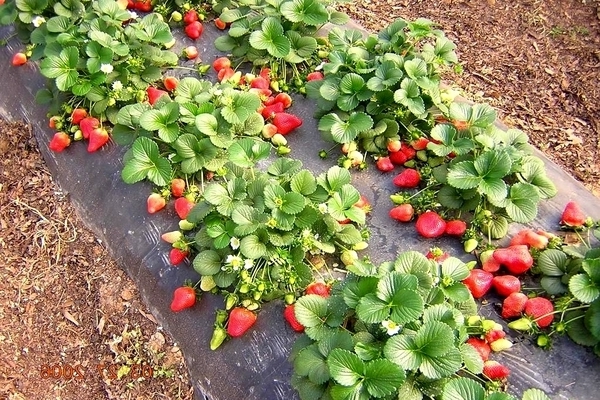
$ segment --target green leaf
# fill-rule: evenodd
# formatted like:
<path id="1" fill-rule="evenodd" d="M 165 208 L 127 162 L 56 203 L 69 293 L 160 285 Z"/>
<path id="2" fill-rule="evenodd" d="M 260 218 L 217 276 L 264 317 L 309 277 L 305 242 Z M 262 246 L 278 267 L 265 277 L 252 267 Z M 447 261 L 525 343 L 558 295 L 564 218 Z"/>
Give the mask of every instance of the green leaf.
<path id="1" fill-rule="evenodd" d="M 449 184 L 458 189 L 469 189 L 477 187 L 481 183 L 482 179 L 475 167 L 474 162 L 470 161 L 462 161 L 452 166 L 449 170 L 447 178 Z"/>
<path id="2" fill-rule="evenodd" d="M 317 344 L 313 344 L 300 351 L 300 352 L 294 361 L 294 373 L 302 376 L 306 376 L 313 384 L 321 384 L 330 380 L 330 376 L 328 367 L 325 356 L 319 351 Z"/>
<path id="3" fill-rule="evenodd" d="M 328 23 L 329 15 L 324 5 L 320 2 L 312 0 L 295 0 L 284 2 L 281 6 L 280 11 L 282 15 L 290 21 L 297 23 L 301 22 L 310 26 L 318 26 Z"/>
<path id="4" fill-rule="evenodd" d="M 343 186 L 351 182 L 351 177 L 350 172 L 346 169 L 337 166 L 332 166 L 325 174 L 321 174 L 317 179 L 317 183 L 324 188 L 329 192 L 336 192 L 340 190 Z"/>
<path id="5" fill-rule="evenodd" d="M 40 70 L 43 75 L 48 78 L 55 79 L 55 83 L 58 89 L 67 92 L 77 81 L 79 74 L 77 70 L 77 66 L 79 61 L 79 52 L 77 48 L 72 46 L 63 49 L 58 56 L 50 56 L 42 60 L 40 64 Z"/>
<path id="6" fill-rule="evenodd" d="M 457 258 L 453 257 L 450 257 L 443 261 L 441 268 L 442 276 L 447 276 L 451 278 L 455 281 L 461 281 L 465 279 L 469 276 L 469 269 L 464 262 Z"/>
<path id="7" fill-rule="evenodd" d="M 423 60 L 418 58 L 414 58 L 414 59 L 406 61 L 404 64 L 404 68 L 406 72 L 409 77 L 415 80 L 424 77 L 428 76 L 427 69 L 427 63 Z"/>
<path id="8" fill-rule="evenodd" d="M 331 376 L 335 381 L 344 386 L 352 386 L 362 379 L 365 374 L 365 364 L 357 355 L 349 351 L 342 349 L 333 349 L 330 353 L 327 359 L 327 362 Z"/>
<path id="9" fill-rule="evenodd" d="M 201 275 L 206 276 L 214 275 L 221 271 L 221 258 L 218 253 L 213 250 L 204 250 L 195 257 L 193 261 L 193 267 L 196 272 Z"/>
<path id="10" fill-rule="evenodd" d="M 253 259 L 258 259 L 265 256 L 267 253 L 267 249 L 265 244 L 261 242 L 260 238 L 255 235 L 249 235 L 242 238 L 240 245 L 240 251 L 246 258 Z"/>
<path id="11" fill-rule="evenodd" d="M 459 349 L 453 348 L 442 357 L 434 357 L 436 358 L 425 357 L 419 369 L 427 377 L 433 379 L 438 379 L 450 376 L 457 372 L 462 365 L 462 359 Z"/>
<path id="12" fill-rule="evenodd" d="M 250 45 L 256 49 L 265 50 L 272 56 L 278 58 L 284 58 L 290 51 L 291 45 L 289 39 L 284 34 L 284 30 L 280 22 L 275 17 L 266 17 L 261 24 L 261 30 L 253 31 L 249 38 Z"/>
<path id="13" fill-rule="evenodd" d="M 414 338 L 415 344 L 421 353 L 430 357 L 440 357 L 446 355 L 450 350 L 454 348 L 454 334 L 451 328 L 447 324 L 436 321 L 424 323 Z"/>
<path id="14" fill-rule="evenodd" d="M 305 295 L 296 301 L 295 311 L 296 317 L 301 324 L 307 328 L 319 326 L 323 324 L 327 317 L 328 309 L 327 299 L 318 295 Z"/>
<path id="15" fill-rule="evenodd" d="M 203 195 L 205 200 L 209 203 L 217 206 L 225 203 L 231 200 L 227 191 L 224 187 L 217 183 L 212 183 L 207 185 L 204 191 Z"/>
<path id="16" fill-rule="evenodd" d="M 206 138 L 199 141 L 194 134 L 183 134 L 177 138 L 173 145 L 176 150 L 178 155 L 182 158 L 181 165 L 182 172 L 189 174 L 193 174 L 199 171 L 206 166 L 206 164 L 216 156 L 217 152 L 217 148 Z"/>
<path id="17" fill-rule="evenodd" d="M 131 184 L 139 181 L 147 177 L 150 180 L 159 186 L 164 186 L 169 182 L 172 173 L 171 166 L 168 160 L 159 156 L 158 145 L 150 139 L 145 137 L 138 137 L 132 146 L 132 158 L 126 162 L 122 171 L 121 175 L 124 182 Z"/>
<path id="18" fill-rule="evenodd" d="M 418 352 L 414 341 L 414 337 L 407 335 L 401 334 L 399 335 L 395 335 L 388 339 L 384 347 L 384 353 L 386 358 L 406 370 L 416 370 L 421 365 L 423 358 L 420 352 Z"/>
<path id="19" fill-rule="evenodd" d="M 245 138 L 235 142 L 234 144 L 230 146 L 228 150 L 229 154 L 229 160 L 239 167 L 247 168 L 251 168 L 259 161 L 268 157 L 270 153 L 271 148 L 270 144 L 261 140 L 257 140 L 250 138 Z"/>
<path id="20" fill-rule="evenodd" d="M 600 289 L 596 283 L 591 280 L 588 274 L 577 274 L 572 277 L 569 281 L 569 289 L 575 298 L 583 303 L 590 303 L 597 299 L 600 295 Z"/>
<path id="21" fill-rule="evenodd" d="M 362 112 L 354 112 L 346 120 L 342 120 L 337 114 L 329 114 L 323 117 L 319 122 L 318 130 L 330 131 L 334 140 L 339 143 L 346 143 L 355 139 L 361 132 L 365 132 L 373 126 L 373 121 L 370 116 Z"/>
<path id="22" fill-rule="evenodd" d="M 464 284 L 460 282 L 455 282 L 448 286 L 441 288 L 445 296 L 452 301 L 460 303 L 469 300 L 471 297 L 470 292 Z"/>
<path id="23" fill-rule="evenodd" d="M 471 379 L 463 377 L 457 377 L 459 378 L 451 379 L 443 388 L 442 400 L 486 400 L 485 390 L 481 384 Z"/>
<path id="24" fill-rule="evenodd" d="M 526 223 L 532 221 L 537 215 L 537 203 L 539 200 L 537 189 L 531 184 L 522 182 L 516 182 L 510 189 L 509 195 L 506 201 L 505 207 L 508 215 L 513 221 L 520 223 Z"/>
<path id="25" fill-rule="evenodd" d="M 450 124 L 437 124 L 431 131 L 431 137 L 442 143 L 430 142 L 426 148 L 430 150 L 440 157 L 444 157 L 453 152 L 457 155 L 467 154 L 473 150 L 474 144 L 472 140 L 467 138 L 459 138 L 458 132 L 454 126 Z"/>
<path id="26" fill-rule="evenodd" d="M 250 116 L 255 114 L 261 103 L 259 98 L 255 93 L 239 92 L 233 92 L 235 93 L 231 98 L 231 102 L 221 109 L 221 114 L 226 121 L 232 124 L 243 124 Z"/>
<path id="27" fill-rule="evenodd" d="M 317 187 L 316 180 L 312 173 L 307 170 L 302 170 L 293 176 L 290 185 L 292 191 L 299 193 L 306 196 L 314 193 Z"/>
<path id="28" fill-rule="evenodd" d="M 585 313 L 584 323 L 587 328 L 592 334 L 596 339 L 600 340 L 600 299 L 593 302 Z"/>
<path id="29" fill-rule="evenodd" d="M 390 310 L 390 305 L 385 302 L 372 293 L 370 293 L 360 299 L 356 307 L 356 313 L 359 319 L 360 319 L 367 323 L 373 323 L 371 324 L 379 323 L 389 318 Z"/>
<path id="30" fill-rule="evenodd" d="M 466 368 L 471 372 L 475 374 L 481 374 L 483 370 L 483 361 L 480 354 L 475 348 L 475 347 L 467 343 L 462 343 L 459 348 Z"/>
<path id="31" fill-rule="evenodd" d="M 509 224 L 506 218 L 502 216 L 496 215 L 492 220 L 483 225 L 482 229 L 485 235 L 490 235 L 494 239 L 498 239 L 502 238 L 506 236 L 508 232 L 508 226 Z"/>
<path id="32" fill-rule="evenodd" d="M 379 92 L 392 87 L 402 79 L 403 73 L 393 61 L 384 61 L 377 69 L 374 76 L 369 79 L 367 83 L 367 87 L 371 90 Z"/>
<path id="33" fill-rule="evenodd" d="M 584 318 L 585 318 L 585 313 L 581 310 L 577 310 L 566 313 L 564 320 L 567 324 L 567 328 L 566 328 L 568 336 L 576 343 L 583 346 L 594 346 L 600 343 L 600 338 L 595 337 L 586 326 Z"/>
<path id="34" fill-rule="evenodd" d="M 535 388 L 531 388 L 527 390 L 523 393 L 523 395 L 522 400 L 550 400 L 550 399 L 542 390 Z"/>
<path id="35" fill-rule="evenodd" d="M 363 383 L 369 393 L 373 396 L 379 398 L 390 395 L 396 392 L 398 388 L 402 385 L 406 377 L 404 370 L 390 361 L 385 359 L 376 359 L 365 364 L 364 381 Z"/>

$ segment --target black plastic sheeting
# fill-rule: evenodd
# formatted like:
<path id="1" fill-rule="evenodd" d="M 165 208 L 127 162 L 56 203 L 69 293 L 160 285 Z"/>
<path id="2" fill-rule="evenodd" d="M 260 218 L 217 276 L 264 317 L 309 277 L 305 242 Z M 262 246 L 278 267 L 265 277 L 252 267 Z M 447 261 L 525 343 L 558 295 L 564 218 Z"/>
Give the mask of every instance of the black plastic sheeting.
<path id="1" fill-rule="evenodd" d="M 177 228 L 178 219 L 172 209 L 153 215 L 146 213 L 146 199 L 151 190 L 150 184 L 127 185 L 121 181 L 122 157 L 126 149 L 111 143 L 95 153 L 89 154 L 84 144 L 76 143 L 63 152 L 56 155 L 47 148 L 53 133 L 47 126 L 46 107 L 35 104 L 34 95 L 46 82 L 32 62 L 17 68 L 9 66 L 12 55 L 24 47 L 17 40 L 10 40 L 7 46 L 0 48 L 0 117 L 11 120 L 24 120 L 31 125 L 40 149 L 53 176 L 64 192 L 68 193 L 80 217 L 107 247 L 112 255 L 136 283 L 143 299 L 157 320 L 172 336 L 182 349 L 198 399 L 238 400 L 243 399 L 293 399 L 297 397 L 289 382 L 292 370 L 286 359 L 296 336 L 282 318 L 283 304 L 277 301 L 264 305 L 255 326 L 244 337 L 228 341 L 218 351 L 211 351 L 208 345 L 212 334 L 215 310 L 223 307 L 223 299 L 217 296 L 204 295 L 194 308 L 180 313 L 172 313 L 169 308 L 173 290 L 187 279 L 197 280 L 195 272 L 187 266 L 171 267 L 168 261 L 169 245 L 159 240 L 162 233 Z M 514 347 L 495 356 L 511 369 L 510 392 L 519 395 L 529 387 L 542 388 L 552 399 L 598 399 L 597 381 L 600 376 L 600 361 L 590 350 L 574 344 L 566 338 L 558 339 L 550 352 L 534 346 L 530 339 L 511 332 Z M 398 253 L 408 250 L 425 251 L 433 246 L 439 246 L 454 255 L 466 257 L 458 240 L 450 238 L 427 240 L 417 236 L 413 224 L 398 224 L 387 216 L 391 205 L 389 195 L 396 192 L 390 175 L 382 175 L 374 167 L 366 171 L 353 174 L 354 185 L 372 202 L 373 211 L 367 220 L 372 233 L 367 252 L 375 263 L 393 259 Z M 586 213 L 596 219 L 600 218 L 600 202 L 580 184 L 538 152 L 545 161 L 548 174 L 559 189 L 559 194 L 553 199 L 540 204 L 539 216 L 530 226 L 550 229 L 557 226 L 564 205 L 571 199 L 577 200 Z M 313 114 L 314 106 L 309 99 L 295 97 L 291 112 L 301 117 L 305 124 L 287 137 L 294 157 L 302 160 L 305 166 L 316 173 L 324 172 L 335 162 L 333 157 L 324 161 L 317 157 L 318 150 L 332 146 L 321 140 Z M 211 63 L 219 54 L 211 45 L 221 32 L 207 23 L 203 35 L 196 44 L 204 63 Z M 499 301 L 492 300 L 481 306 L 481 315 L 498 320 Z M 178 32 L 176 52 L 193 42 Z M 8 37 L 13 31 L 12 27 L 0 27 L 0 38 Z M 512 224 L 511 234 L 522 227 Z"/>

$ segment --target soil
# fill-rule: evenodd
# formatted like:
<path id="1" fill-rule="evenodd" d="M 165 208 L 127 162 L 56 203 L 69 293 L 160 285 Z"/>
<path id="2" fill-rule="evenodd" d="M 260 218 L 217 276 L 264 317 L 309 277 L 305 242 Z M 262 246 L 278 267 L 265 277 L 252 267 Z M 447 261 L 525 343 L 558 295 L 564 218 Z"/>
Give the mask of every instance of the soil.
<path id="1" fill-rule="evenodd" d="M 3 265 L 0 275 L 0 399 L 193 399 L 193 394 L 180 349 L 159 326 L 143 304 L 133 283 L 111 258 L 104 247 L 78 218 L 67 197 L 53 181 L 39 153 L 30 129 L 19 121 L 0 121 L 0 259 Z M 600 4 L 593 0 L 520 0 L 507 1 L 429 0 L 356 0 L 341 7 L 369 30 L 376 31 L 396 18 L 413 19 L 423 17 L 435 21 L 456 44 L 463 68 L 463 74 L 447 73 L 444 78 L 463 90 L 464 97 L 489 103 L 498 109 L 500 117 L 507 125 L 523 129 L 536 146 L 594 193 L 600 196 Z M 153 378 L 136 378 L 147 373 L 153 371 Z"/>
<path id="2" fill-rule="evenodd" d="M 37 148 L 37 144 L 29 127 L 19 122 L 10 123 L 0 119 L 0 262 L 2 266 L 0 273 L 0 398 L 9 400 L 82 399 L 193 399 L 193 393 L 180 349 L 160 327 L 141 301 L 135 285 L 111 258 L 104 247 L 84 225 L 75 213 L 68 198 L 53 181 Z"/>

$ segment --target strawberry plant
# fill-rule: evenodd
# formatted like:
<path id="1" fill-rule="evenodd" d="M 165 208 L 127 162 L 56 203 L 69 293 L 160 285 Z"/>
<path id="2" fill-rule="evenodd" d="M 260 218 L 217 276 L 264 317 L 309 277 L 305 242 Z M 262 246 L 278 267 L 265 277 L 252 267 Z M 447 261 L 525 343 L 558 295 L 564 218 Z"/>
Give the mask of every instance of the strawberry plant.
<path id="1" fill-rule="evenodd" d="M 588 243 L 586 249 L 579 246 L 561 244 L 556 248 L 549 248 L 540 252 L 533 270 L 541 274 L 540 286 L 549 296 L 553 296 L 552 309 L 545 306 L 546 311 L 540 315 L 535 315 L 527 312 L 526 305 L 523 311 L 533 317 L 529 319 L 525 318 L 511 322 L 512 327 L 519 330 L 529 331 L 542 337 L 544 346 L 548 345 L 548 339 L 555 334 L 566 334 L 577 344 L 593 347 L 596 354 L 600 356 L 600 247 L 591 247 Z M 588 229 L 596 239 L 600 240 L 600 229 Z M 540 329 L 551 325 L 550 333 L 543 333 Z M 532 318 L 537 324 L 530 323 Z"/>
<path id="2" fill-rule="evenodd" d="M 326 173 L 315 177 L 310 171 L 301 168 L 301 162 L 282 158 L 270 164 L 265 171 L 257 170 L 246 162 L 236 164 L 236 160 L 245 159 L 245 149 L 232 146 L 230 150 L 233 160 L 225 165 L 219 179 L 206 185 L 200 195 L 199 201 L 186 218 L 192 227 L 179 242 L 193 247 L 197 253 L 192 262 L 193 267 L 201 276 L 202 290 L 222 292 L 225 296 L 227 310 L 240 305 L 255 311 L 261 302 L 290 295 L 295 296 L 313 280 L 312 275 L 326 258 L 357 246 L 364 248 L 364 237 L 360 228 L 365 222 L 365 211 L 353 205 L 360 199 L 359 193 L 350 183 L 350 174 L 344 169 L 333 167 Z M 338 222 L 346 219 L 351 222 L 342 224 Z"/>
<path id="3" fill-rule="evenodd" d="M 323 65 L 324 79 L 312 81 L 307 84 L 307 95 L 316 100 L 320 115 L 319 129 L 326 138 L 342 144 L 356 141 L 359 145 L 359 150 L 378 155 L 387 152 L 388 141 L 397 140 L 402 136 L 423 136 L 422 132 L 431 130 L 432 122 L 428 109 L 434 105 L 444 108 L 440 93 L 439 66 L 455 64 L 457 60 L 453 43 L 444 37 L 443 33 L 433 29 L 433 22 L 424 19 L 408 22 L 400 19 L 376 34 L 364 38 L 361 31 L 335 28 L 329 32 L 328 38 L 333 47 L 329 55 L 329 61 Z"/>
<path id="4" fill-rule="evenodd" d="M 223 22 L 231 24 L 226 35 L 218 37 L 214 44 L 219 51 L 230 52 L 237 61 L 249 62 L 256 66 L 270 66 L 272 76 L 279 79 L 273 82 L 285 91 L 291 81 L 297 89 L 303 86 L 303 76 L 310 72 L 310 68 L 319 65 L 327 55 L 327 42 L 319 41 L 314 37 L 317 31 L 326 23 L 343 24 L 349 20 L 346 14 L 336 11 L 329 1 L 295 0 L 285 0 L 276 2 L 259 0 L 250 2 L 228 2 L 226 10 L 222 4 L 214 9 L 223 11 L 218 18 Z"/>
<path id="5" fill-rule="evenodd" d="M 316 295 L 305 295 L 295 303 L 295 320 L 305 328 L 305 333 L 299 337 L 293 347 L 290 358 L 294 369 L 292 384 L 302 399 L 387 398 L 418 399 L 428 397 L 447 399 L 514 399 L 514 397 L 498 391 L 498 385 L 490 384 L 490 380 L 504 380 L 509 372 L 497 362 L 485 364 L 476 347 L 467 342 L 469 333 L 481 319 L 468 316 L 475 305 L 473 299 L 459 281 L 468 275 L 468 267 L 452 256 L 439 265 L 419 253 L 410 251 L 400 254 L 396 260 L 376 266 L 368 262 L 360 262 L 348 267 L 350 274 L 338 285 L 327 298 Z M 541 391 L 533 389 L 526 392 L 522 399 L 549 399 Z"/>

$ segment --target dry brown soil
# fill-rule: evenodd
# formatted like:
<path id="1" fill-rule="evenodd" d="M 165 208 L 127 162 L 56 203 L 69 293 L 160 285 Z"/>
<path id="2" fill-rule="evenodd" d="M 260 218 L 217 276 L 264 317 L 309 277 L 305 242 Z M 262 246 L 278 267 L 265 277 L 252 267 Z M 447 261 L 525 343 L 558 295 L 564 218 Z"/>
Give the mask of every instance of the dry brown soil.
<path id="1" fill-rule="evenodd" d="M 0 399 L 189 399 L 193 397 L 181 352 L 148 312 L 141 300 L 133 283 L 108 255 L 104 247 L 84 226 L 75 214 L 68 199 L 54 183 L 45 166 L 29 128 L 19 123 L 0 122 Z M 464 90 L 465 97 L 493 104 L 506 124 L 523 129 L 534 144 L 596 194 L 600 194 L 600 32 L 599 3 L 594 0 L 480 0 L 355 0 L 343 8 L 370 30 L 377 30 L 398 17 L 409 19 L 424 17 L 436 21 L 456 45 L 465 72 L 445 77 Z M 154 377 L 136 379 L 136 375 L 147 373 L 150 366 Z"/>

